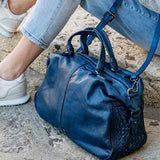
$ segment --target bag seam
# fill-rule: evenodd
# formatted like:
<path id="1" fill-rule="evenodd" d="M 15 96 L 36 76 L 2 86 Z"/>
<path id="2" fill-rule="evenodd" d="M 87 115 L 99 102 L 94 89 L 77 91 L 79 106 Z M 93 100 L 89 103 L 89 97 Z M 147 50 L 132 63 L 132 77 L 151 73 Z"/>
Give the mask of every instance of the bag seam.
<path id="1" fill-rule="evenodd" d="M 79 69 L 84 66 L 88 64 L 89 63 L 86 63 L 82 65 L 75 69 L 71 75 L 70 76 L 67 83 L 64 96 L 63 100 L 60 114 L 60 118 L 59 127 L 62 132 L 63 132 L 62 120 L 62 116 L 64 105 L 66 95 L 69 84 L 70 81 L 74 73 Z M 67 136 L 69 137 L 68 134 Z"/>

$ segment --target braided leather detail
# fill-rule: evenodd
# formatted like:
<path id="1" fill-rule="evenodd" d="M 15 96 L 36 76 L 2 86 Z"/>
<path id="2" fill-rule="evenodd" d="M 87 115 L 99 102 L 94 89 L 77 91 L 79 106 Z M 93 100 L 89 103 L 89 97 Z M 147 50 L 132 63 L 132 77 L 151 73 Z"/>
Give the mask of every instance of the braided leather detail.
<path id="1" fill-rule="evenodd" d="M 132 130 L 132 126 L 130 123 L 130 112 L 124 104 L 117 103 L 117 106 L 113 106 L 112 110 L 111 123 L 111 136 L 112 134 L 111 140 L 113 147 L 113 153 L 111 157 L 110 156 L 110 160 L 114 160 L 125 156 L 133 152 L 143 146 L 146 141 L 146 133 L 144 124 L 143 113 L 143 106 L 142 108 L 141 106 L 142 110 L 139 120 L 137 124 L 137 132 L 133 133 Z"/>
<path id="2" fill-rule="evenodd" d="M 136 134 L 131 135 L 130 140 L 129 148 L 128 149 L 128 153 L 126 154 L 129 154 L 138 149 L 144 144 L 145 144 L 147 137 L 145 129 L 144 122 L 143 114 L 141 114 L 140 117 L 140 119 L 138 123 L 138 129 Z"/>

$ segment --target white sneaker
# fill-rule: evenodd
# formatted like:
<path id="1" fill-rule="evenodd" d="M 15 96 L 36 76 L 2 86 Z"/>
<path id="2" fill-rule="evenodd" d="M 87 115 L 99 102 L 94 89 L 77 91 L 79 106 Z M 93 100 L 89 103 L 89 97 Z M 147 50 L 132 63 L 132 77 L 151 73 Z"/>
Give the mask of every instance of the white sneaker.
<path id="1" fill-rule="evenodd" d="M 24 104 L 25 103 L 29 100 L 30 96 L 26 91 L 27 87 L 25 77 L 23 73 L 21 76 L 16 79 L 11 81 L 7 81 L 0 78 L 0 106 L 8 106 Z"/>
<path id="2" fill-rule="evenodd" d="M 8 38 L 9 38 L 13 37 L 14 33 L 18 30 L 17 29 L 26 15 L 26 13 L 20 15 L 16 15 L 11 12 L 8 6 L 8 2 L 7 4 L 5 0 L 0 6 L 0 34 L 5 37 Z"/>

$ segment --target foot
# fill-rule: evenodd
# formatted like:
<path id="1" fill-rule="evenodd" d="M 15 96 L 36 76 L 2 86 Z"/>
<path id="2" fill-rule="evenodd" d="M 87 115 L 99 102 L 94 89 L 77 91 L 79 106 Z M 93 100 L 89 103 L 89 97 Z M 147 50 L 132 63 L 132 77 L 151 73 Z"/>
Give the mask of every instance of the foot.
<path id="1" fill-rule="evenodd" d="M 0 106 L 8 106 L 24 104 L 25 103 L 29 100 L 30 96 L 26 91 L 27 85 L 26 86 L 26 81 L 23 73 L 21 76 L 16 79 L 11 81 L 7 81 L 0 78 Z"/>
<path id="2" fill-rule="evenodd" d="M 11 12 L 8 6 L 8 2 L 7 4 L 6 0 L 0 3 L 3 3 L 1 4 L 0 5 L 0 34 L 5 37 L 8 38 L 9 38 L 13 37 L 14 33 L 18 30 L 17 29 L 22 21 L 26 15 L 26 13 L 20 15 L 16 15 Z"/>

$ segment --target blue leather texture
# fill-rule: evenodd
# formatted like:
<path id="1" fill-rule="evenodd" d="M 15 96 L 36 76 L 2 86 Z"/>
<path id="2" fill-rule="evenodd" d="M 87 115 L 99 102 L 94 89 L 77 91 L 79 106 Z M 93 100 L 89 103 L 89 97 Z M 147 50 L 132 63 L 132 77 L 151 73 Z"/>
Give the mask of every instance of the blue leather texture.
<path id="1" fill-rule="evenodd" d="M 115 160 L 129 154 L 138 149 L 145 144 L 147 137 L 144 124 L 143 111 L 144 104 L 143 99 L 143 88 L 144 90 L 142 79 L 139 77 L 134 80 L 130 79 L 133 73 L 120 67 L 119 68 L 110 45 L 109 39 L 103 30 L 99 30 L 94 28 L 88 28 L 84 30 L 76 33 L 69 38 L 67 46 L 68 50 L 67 52 L 63 51 L 59 51 L 52 53 L 48 59 L 47 66 L 47 71 L 43 82 L 35 96 L 35 104 L 37 111 L 42 118 L 57 128 L 74 142 L 85 150 L 103 160 Z M 95 36 L 101 41 L 101 50 L 98 59 L 89 56 L 88 51 L 87 36 Z M 80 34 L 81 53 L 75 52 L 71 42 L 73 37 Z M 110 58 L 109 63 L 105 62 L 105 48 Z"/>

